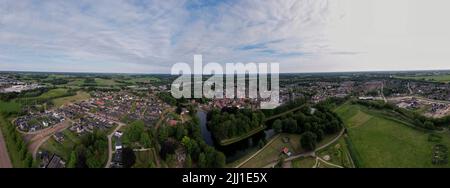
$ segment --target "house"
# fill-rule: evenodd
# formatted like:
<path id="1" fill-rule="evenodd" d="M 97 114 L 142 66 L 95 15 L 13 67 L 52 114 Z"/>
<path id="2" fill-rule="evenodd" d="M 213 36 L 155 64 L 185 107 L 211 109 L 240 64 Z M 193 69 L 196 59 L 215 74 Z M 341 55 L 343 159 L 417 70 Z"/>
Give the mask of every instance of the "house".
<path id="1" fill-rule="evenodd" d="M 114 133 L 114 137 L 115 136 L 119 138 L 123 135 L 123 132 L 119 131 L 117 131 Z"/>
<path id="2" fill-rule="evenodd" d="M 54 134 L 53 137 L 57 142 L 62 143 L 64 140 L 64 134 L 62 132 L 58 132 Z"/>
<path id="3" fill-rule="evenodd" d="M 292 154 L 289 150 L 289 148 L 285 147 L 283 148 L 282 149 L 282 153 L 288 156 L 289 158 Z"/>
<path id="4" fill-rule="evenodd" d="M 46 168 L 65 168 L 65 163 L 59 156 L 55 155 L 54 154 L 50 161 L 47 165 Z"/>
<path id="5" fill-rule="evenodd" d="M 178 121 L 174 120 L 169 120 L 168 123 L 170 126 L 176 126 L 178 123 Z"/>
<path id="6" fill-rule="evenodd" d="M 116 139 L 115 145 L 115 149 L 116 151 L 121 150 L 122 150 L 122 144 L 120 140 L 121 139 Z"/>

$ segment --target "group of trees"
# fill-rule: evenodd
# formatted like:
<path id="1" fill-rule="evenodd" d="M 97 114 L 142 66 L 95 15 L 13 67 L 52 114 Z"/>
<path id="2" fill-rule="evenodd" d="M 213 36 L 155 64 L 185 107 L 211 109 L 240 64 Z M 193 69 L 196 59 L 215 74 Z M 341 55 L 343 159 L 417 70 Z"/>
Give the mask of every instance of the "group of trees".
<path id="1" fill-rule="evenodd" d="M 173 106 L 177 105 L 177 99 L 172 96 L 169 92 L 159 92 L 157 95 L 160 99 L 168 104 Z"/>
<path id="2" fill-rule="evenodd" d="M 53 85 L 60 85 L 67 84 L 69 81 L 67 79 L 59 78 L 53 78 L 55 79 L 46 80 L 42 81 L 45 83 L 49 83 Z"/>
<path id="3" fill-rule="evenodd" d="M 208 126 L 216 140 L 220 141 L 226 139 L 237 137 L 245 134 L 257 128 L 264 126 L 265 115 L 260 111 L 253 111 L 249 109 L 225 108 L 220 111 L 217 109 L 212 110 L 208 115 Z"/>
<path id="4" fill-rule="evenodd" d="M 175 126 L 163 126 L 159 128 L 158 133 L 159 136 L 158 139 L 161 146 L 160 153 L 161 157 L 166 160 L 170 160 L 175 153 L 175 150 L 180 147 L 184 147 L 186 151 L 186 158 L 184 166 L 190 168 L 190 167 L 209 168 L 220 168 L 225 166 L 226 157 L 223 153 L 218 151 L 213 147 L 206 144 L 201 135 L 201 132 L 199 124 L 199 119 L 194 115 L 191 120 L 182 124 L 179 124 Z"/>
<path id="5" fill-rule="evenodd" d="M 107 151 L 108 145 L 107 137 L 105 133 L 101 131 L 94 131 L 93 133 L 89 133 L 82 136 L 80 144 L 77 144 L 71 154 L 68 163 L 68 167 L 85 168 L 102 168 L 105 163 L 107 159 L 108 155 Z"/>
<path id="6" fill-rule="evenodd" d="M 302 134 L 301 143 L 302 147 L 308 150 L 313 150 L 318 142 L 322 140 L 326 134 L 332 134 L 338 132 L 343 126 L 342 120 L 333 112 L 328 108 L 322 105 L 317 105 L 313 108 L 306 105 L 296 112 L 287 114 L 281 118 L 277 119 L 273 122 L 272 127 L 276 132 L 282 132 L 298 134 Z"/>
<path id="7" fill-rule="evenodd" d="M 25 167 L 32 167 L 33 165 L 33 159 L 32 155 L 28 151 L 26 142 L 23 139 L 21 134 L 17 131 L 16 130 L 14 126 L 4 118 L 3 119 L 2 114 L 0 114 L 0 125 L 1 123 L 3 125 L 5 129 L 3 129 L 3 134 L 5 138 L 9 143 L 7 143 L 9 151 L 9 153 L 13 156 L 17 156 L 16 160 L 20 160 L 22 163 L 24 168 Z M 11 148 L 14 147 L 14 149 Z M 14 153 L 16 154 L 11 154 Z"/>
<path id="8" fill-rule="evenodd" d="M 145 129 L 144 122 L 140 120 L 136 121 L 135 121 L 128 126 L 124 132 L 122 139 L 122 143 L 125 145 L 133 147 L 134 146 L 148 148 L 152 147 L 152 135 L 150 131 Z"/>

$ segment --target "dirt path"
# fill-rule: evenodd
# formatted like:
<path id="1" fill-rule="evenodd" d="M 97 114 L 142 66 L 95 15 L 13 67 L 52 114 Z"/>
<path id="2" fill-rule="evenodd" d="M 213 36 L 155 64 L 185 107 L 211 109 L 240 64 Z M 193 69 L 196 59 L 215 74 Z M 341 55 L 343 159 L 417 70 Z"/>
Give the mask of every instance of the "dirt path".
<path id="1" fill-rule="evenodd" d="M 107 136 L 108 142 L 108 158 L 107 162 L 105 166 L 105 168 L 109 168 L 111 164 L 113 152 L 112 145 L 112 138 L 114 135 L 114 133 L 118 131 L 121 127 L 125 126 L 126 125 L 120 122 L 115 122 L 119 125 L 112 131 L 112 133 Z"/>
<path id="2" fill-rule="evenodd" d="M 0 168 L 11 168 L 13 167 L 7 150 L 6 144 L 3 137 L 1 130 L 0 131 Z"/>

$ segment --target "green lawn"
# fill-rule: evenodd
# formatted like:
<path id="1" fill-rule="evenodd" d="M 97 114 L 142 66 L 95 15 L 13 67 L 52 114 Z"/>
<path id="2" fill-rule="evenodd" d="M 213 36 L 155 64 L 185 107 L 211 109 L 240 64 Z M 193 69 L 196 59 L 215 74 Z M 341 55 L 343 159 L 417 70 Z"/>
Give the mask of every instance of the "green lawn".
<path id="1" fill-rule="evenodd" d="M 21 168 L 25 167 L 25 163 L 21 160 L 20 153 L 14 140 L 13 141 L 13 136 L 6 126 L 8 126 L 12 127 L 11 122 L 10 124 L 11 120 L 12 119 L 6 118 L 0 113 L 0 128 L 2 132 L 2 134 L 6 143 L 5 143 L 11 160 L 13 167 L 17 168 Z"/>
<path id="2" fill-rule="evenodd" d="M 313 157 L 307 157 L 305 158 L 299 158 L 292 161 L 292 168 L 312 168 L 314 165 L 316 161 L 317 160 Z"/>
<path id="3" fill-rule="evenodd" d="M 358 157 L 358 160 L 361 167 L 439 167 L 431 164 L 431 158 L 433 143 L 427 141 L 429 133 L 412 128 L 403 123 L 399 120 L 395 121 L 391 117 L 387 118 L 380 113 L 362 106 L 346 103 L 338 108 L 336 111 L 343 120 L 348 130 L 349 139 L 350 139 Z M 450 138 L 447 131 L 446 133 L 437 133 L 443 136 L 442 144 L 450 146 Z"/>
<path id="4" fill-rule="evenodd" d="M 80 138 L 72 132 L 68 130 L 64 130 L 63 132 L 64 136 L 64 141 L 61 143 L 57 142 L 53 137 L 50 138 L 42 145 L 40 149 L 48 151 L 62 157 L 67 162 L 69 158 L 71 153 L 74 149 L 74 146 L 80 142 Z"/>
<path id="5" fill-rule="evenodd" d="M 9 102 L 1 101 L 0 99 L 0 113 L 6 114 L 17 113 L 21 111 L 21 107 L 20 103 L 15 102 L 11 101 Z"/>
<path id="6" fill-rule="evenodd" d="M 294 154 L 302 152 L 303 150 L 300 145 L 300 138 L 301 136 L 297 134 L 293 134 L 281 133 L 281 135 L 268 145 L 259 154 L 255 156 L 243 165 L 242 168 L 259 168 L 263 167 L 268 164 L 277 160 L 279 160 L 280 156 L 285 155 L 281 153 L 282 148 L 287 147 L 288 147 L 290 151 Z M 289 142 L 284 144 L 283 140 L 284 136 L 289 138 Z"/>
<path id="7" fill-rule="evenodd" d="M 324 149 L 317 152 L 317 156 L 323 159 L 326 158 L 324 157 L 329 155 L 330 159 L 328 162 L 347 168 L 353 168 L 350 155 L 346 144 L 344 138 L 340 138 L 336 143 L 331 145 Z"/>
<path id="8" fill-rule="evenodd" d="M 156 165 L 155 152 L 153 148 L 151 150 L 134 152 L 136 157 L 136 161 L 134 165 L 133 164 L 133 168 L 149 168 L 156 167 Z"/>

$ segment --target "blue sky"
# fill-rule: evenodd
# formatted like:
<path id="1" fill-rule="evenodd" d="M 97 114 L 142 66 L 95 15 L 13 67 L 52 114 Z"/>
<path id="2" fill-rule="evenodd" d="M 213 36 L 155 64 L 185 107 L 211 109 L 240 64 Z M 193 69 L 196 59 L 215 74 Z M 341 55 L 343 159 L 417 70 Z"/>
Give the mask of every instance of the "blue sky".
<path id="1" fill-rule="evenodd" d="M 110 0 L 88 0 L 74 1 L 45 0 L 41 1 L 23 0 L 0 0 L 0 70 L 95 72 L 159 73 L 169 72 L 172 65 L 178 62 L 192 63 L 194 54 L 202 54 L 205 62 L 231 63 L 236 62 L 279 62 L 281 72 L 317 72 L 340 71 L 449 69 L 450 27 L 443 24 L 450 15 L 443 7 L 448 7 L 449 3 L 443 0 L 432 0 L 427 4 L 418 0 L 399 0 L 394 2 L 386 0 L 265 0 L 194 0 L 190 1 L 178 0 L 132 0 L 128 1 Z"/>

